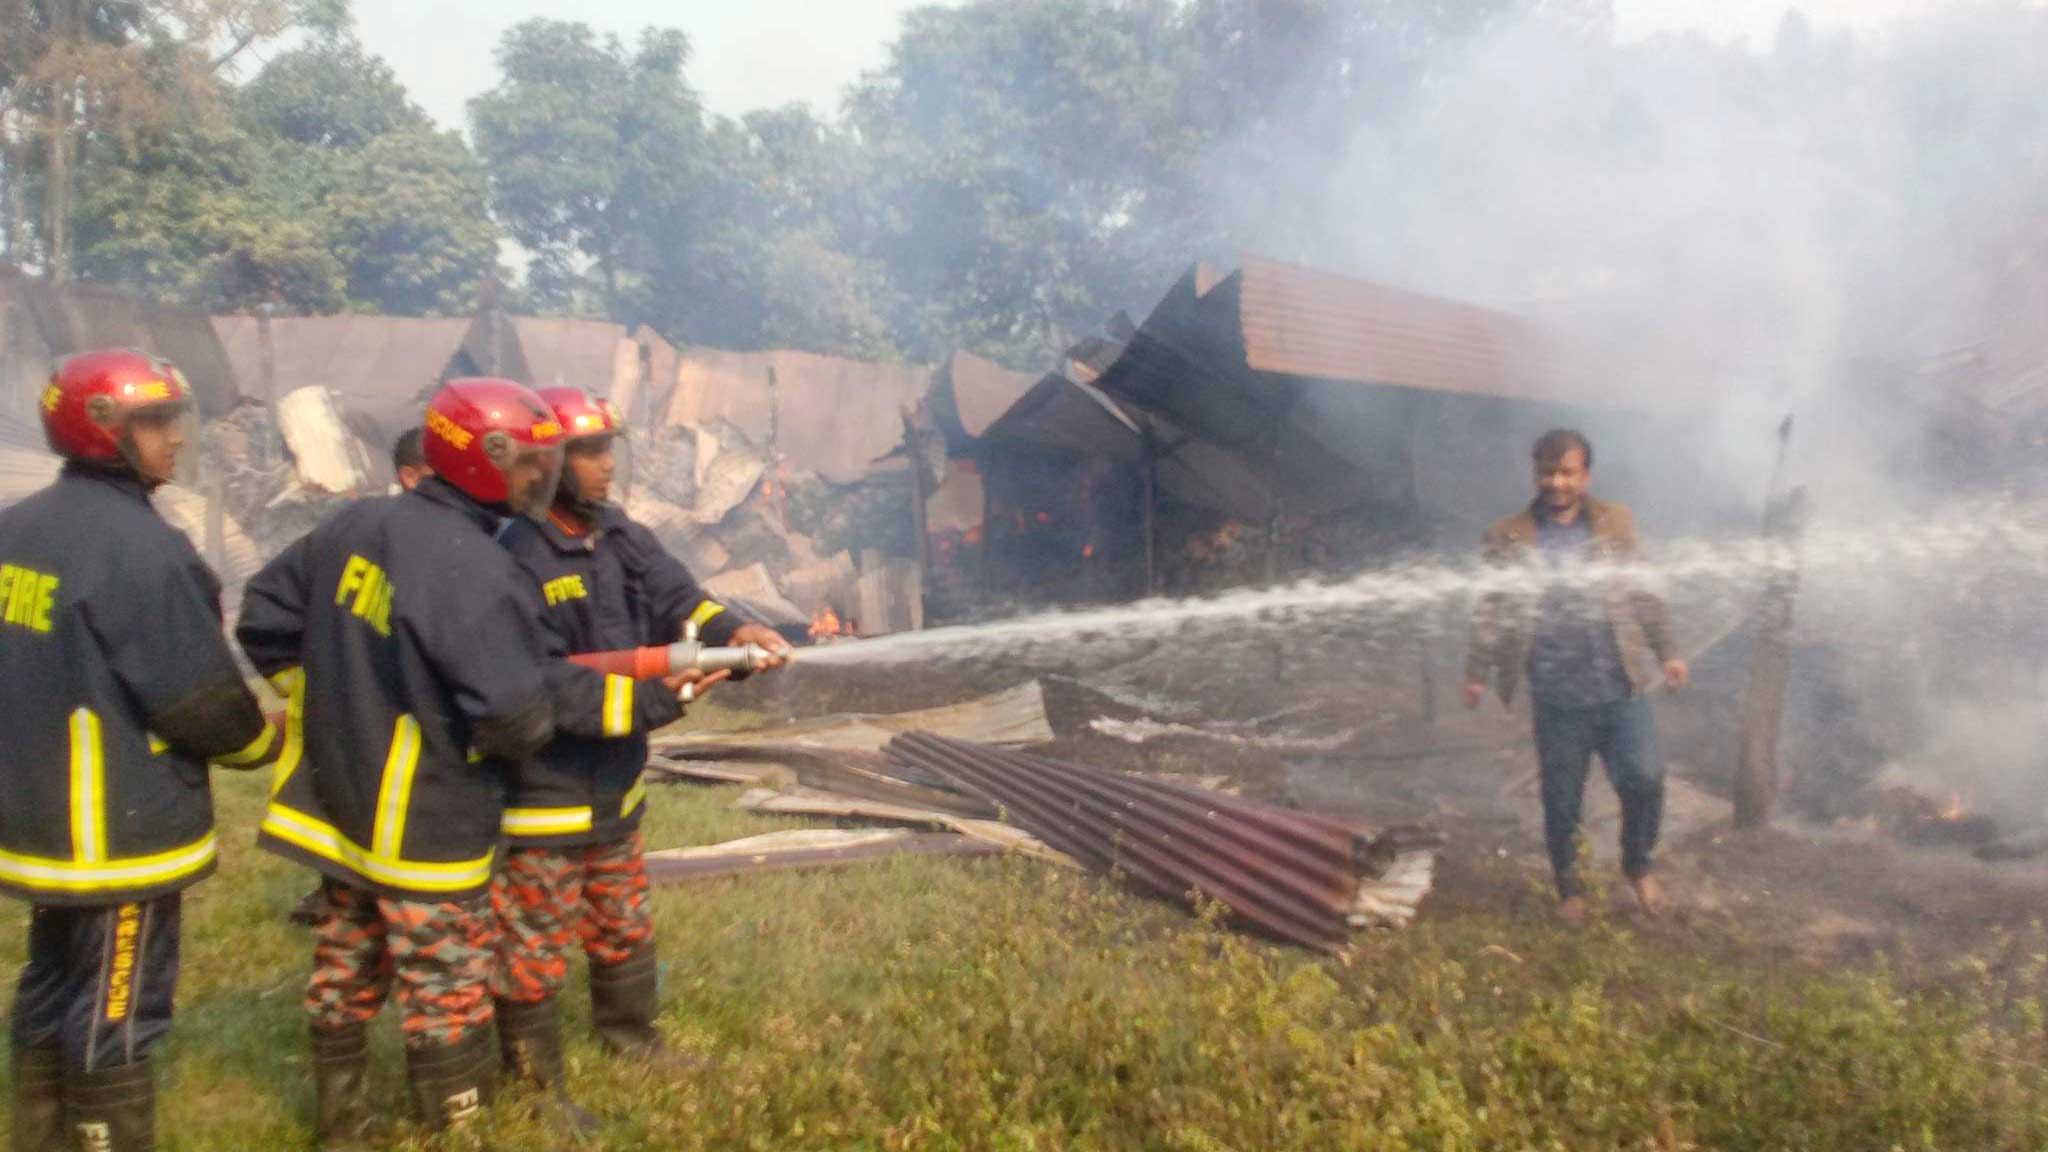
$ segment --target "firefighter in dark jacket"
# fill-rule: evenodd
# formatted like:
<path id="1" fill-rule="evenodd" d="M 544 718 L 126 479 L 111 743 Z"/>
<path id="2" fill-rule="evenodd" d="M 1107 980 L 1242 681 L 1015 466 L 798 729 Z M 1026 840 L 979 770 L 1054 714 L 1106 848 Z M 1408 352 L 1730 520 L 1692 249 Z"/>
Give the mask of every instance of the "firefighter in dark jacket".
<path id="1" fill-rule="evenodd" d="M 564 732 L 515 774 L 503 824 L 509 847 L 491 897 L 501 925 L 501 956 L 495 986 L 501 1023 L 521 1022 L 506 1038 L 509 1062 L 515 1033 L 559 1037 L 558 997 L 565 985 L 572 952 L 581 950 L 589 961 L 593 1024 L 601 1043 L 611 1051 L 648 1055 L 657 1049 L 658 972 L 641 833 L 645 797 L 640 775 L 647 758 L 647 739 L 605 740 Z M 547 624 L 572 653 L 600 652 L 674 643 L 690 623 L 707 645 L 757 643 L 778 657 L 790 648 L 780 634 L 741 618 L 708 596 L 647 529 L 607 502 L 614 467 L 613 439 L 624 430 L 617 408 L 569 387 L 540 392 L 566 433 L 564 474 L 548 517 L 511 524 L 501 538 L 543 596 Z"/>
<path id="2" fill-rule="evenodd" d="M 274 760 L 283 742 L 252 696 L 221 632 L 220 586 L 186 538 L 156 513 L 149 494 L 172 477 L 191 393 L 176 368 L 140 353 L 104 350 L 65 359 L 40 400 L 48 444 L 66 460 L 55 483 L 0 514 L 0 682 L 8 686 L 0 731 L 0 890 L 32 904 L 28 949 L 11 1020 L 16 1152 L 78 1147 L 123 1152 L 154 1147 L 154 1089 L 149 1054 L 169 1029 L 179 957 L 181 892 L 212 872 L 217 854 L 207 764 L 249 768 Z"/>
<path id="3" fill-rule="evenodd" d="M 487 891 L 496 865 L 508 773 L 562 731 L 595 737 L 649 731 L 679 717 L 681 702 L 659 680 L 642 683 L 568 664 L 541 622 L 540 598 L 494 538 L 505 516 L 545 513 L 561 462 L 561 429 L 538 396 L 509 380 L 452 380 L 428 404 L 425 457 L 435 473 L 409 493 L 353 503 L 287 549 L 250 582 L 237 632 L 245 651 L 288 700 L 287 740 L 260 835 L 261 846 L 318 870 L 325 877 L 308 995 L 321 1140 L 326 1147 L 353 1146 L 368 1126 L 366 1025 L 396 988 L 414 1097 L 425 1122 L 437 1128 L 466 1119 L 490 1097 L 497 1072 L 489 981 L 495 948 Z"/>

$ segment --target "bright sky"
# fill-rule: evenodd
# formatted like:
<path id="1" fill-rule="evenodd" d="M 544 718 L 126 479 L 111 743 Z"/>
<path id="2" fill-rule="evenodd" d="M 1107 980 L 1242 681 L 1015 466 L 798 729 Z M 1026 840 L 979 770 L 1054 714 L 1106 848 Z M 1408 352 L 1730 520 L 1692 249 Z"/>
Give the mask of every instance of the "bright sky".
<path id="1" fill-rule="evenodd" d="M 801 100 L 825 111 L 836 110 L 842 91 L 863 72 L 880 66 L 904 12 L 923 5 L 920 0 L 407 0 L 353 0 L 364 45 L 390 62 L 416 99 L 443 125 L 464 125 L 466 100 L 496 82 L 493 48 L 506 28 L 534 16 L 581 20 L 629 39 L 648 23 L 680 28 L 690 36 L 696 52 L 688 73 L 712 111 L 729 114 Z M 1720 40 L 1743 36 L 1767 45 L 1787 6 L 1786 0 L 1614 0 L 1620 35 L 1629 38 L 1697 28 Z M 1944 0 L 1799 0 L 1798 6 L 1819 24 L 1873 27 L 1907 14 L 1933 9 Z"/>

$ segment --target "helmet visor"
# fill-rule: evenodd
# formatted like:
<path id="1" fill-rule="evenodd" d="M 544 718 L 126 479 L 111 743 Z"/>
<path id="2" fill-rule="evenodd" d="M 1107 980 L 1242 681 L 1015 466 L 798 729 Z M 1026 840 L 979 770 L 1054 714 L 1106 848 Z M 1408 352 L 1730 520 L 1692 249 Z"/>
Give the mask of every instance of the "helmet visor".
<path id="1" fill-rule="evenodd" d="M 545 446 L 521 446 L 511 456 L 510 460 L 501 466 L 507 481 L 507 504 L 514 513 L 538 520 L 544 520 L 554 500 L 562 473 L 563 453 L 559 443 Z"/>
<path id="2" fill-rule="evenodd" d="M 189 402 L 181 400 L 145 405 L 113 414 L 110 425 L 118 452 L 129 467 L 151 487 L 170 482 L 177 477 L 184 447 L 198 436 L 198 416 Z"/>

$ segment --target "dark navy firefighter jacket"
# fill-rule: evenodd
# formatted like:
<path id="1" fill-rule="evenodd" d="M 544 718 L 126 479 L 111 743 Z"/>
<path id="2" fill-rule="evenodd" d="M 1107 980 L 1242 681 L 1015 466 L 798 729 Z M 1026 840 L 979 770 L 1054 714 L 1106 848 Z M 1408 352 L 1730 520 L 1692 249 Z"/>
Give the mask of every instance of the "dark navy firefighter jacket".
<path id="1" fill-rule="evenodd" d="M 686 622 L 695 622 L 706 645 L 724 645 L 744 622 L 704 592 L 687 569 L 645 528 L 608 503 L 584 533 L 574 535 L 552 516 L 545 522 L 512 520 L 501 533 L 501 543 L 520 563 L 543 600 L 545 623 L 570 653 L 593 653 L 669 644 L 680 639 Z M 595 738 L 592 733 L 566 731 L 515 772 L 503 832 L 516 845 L 561 847 L 618 841 L 638 828 L 645 807 L 641 775 L 649 752 L 644 728 L 623 739 Z M 666 691 L 660 684 L 642 683 L 642 691 Z"/>
<path id="2" fill-rule="evenodd" d="M 640 684 L 567 663 L 563 647 L 542 622 L 542 598 L 516 562 L 494 541 L 500 518 L 444 481 L 430 478 L 409 494 L 361 501 L 343 509 L 281 553 L 249 583 L 236 635 L 247 653 L 288 699 L 286 743 L 258 840 L 264 847 L 341 881 L 401 900 L 456 901 L 482 895 L 491 880 L 510 782 L 558 731 L 591 737 L 632 735 L 663 726 L 681 715 L 681 704 L 657 681 Z"/>
<path id="3" fill-rule="evenodd" d="M 220 585 L 184 535 L 159 516 L 139 478 L 73 462 L 52 485 L 0 513 L 0 711 L 0 892 L 41 905 L 102 905 L 146 900 L 191 886 L 215 869 L 217 852 L 207 762 L 245 769 L 276 758 L 280 741 L 244 681 L 221 629 Z"/>

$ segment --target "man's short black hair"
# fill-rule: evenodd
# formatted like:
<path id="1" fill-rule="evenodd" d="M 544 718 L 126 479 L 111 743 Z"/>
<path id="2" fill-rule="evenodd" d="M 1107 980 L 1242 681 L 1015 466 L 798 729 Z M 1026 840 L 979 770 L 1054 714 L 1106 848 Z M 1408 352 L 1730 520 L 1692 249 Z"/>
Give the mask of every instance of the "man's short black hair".
<path id="1" fill-rule="evenodd" d="M 1591 470 L 1594 460 L 1594 450 L 1589 440 L 1580 432 L 1574 429 L 1558 428 L 1545 433 L 1535 443 L 1532 454 L 1535 462 L 1540 468 L 1558 464 L 1570 450 L 1577 449 L 1582 453 L 1586 469 Z"/>
<path id="2" fill-rule="evenodd" d="M 408 467 L 417 469 L 425 467 L 421 429 L 416 427 L 408 429 L 399 436 L 395 442 L 392 451 L 394 470 Z"/>

